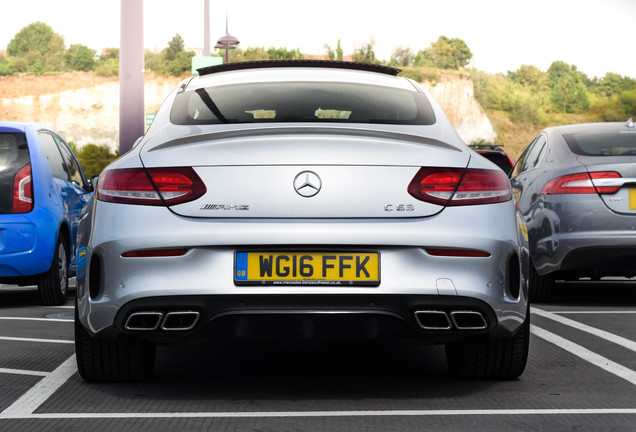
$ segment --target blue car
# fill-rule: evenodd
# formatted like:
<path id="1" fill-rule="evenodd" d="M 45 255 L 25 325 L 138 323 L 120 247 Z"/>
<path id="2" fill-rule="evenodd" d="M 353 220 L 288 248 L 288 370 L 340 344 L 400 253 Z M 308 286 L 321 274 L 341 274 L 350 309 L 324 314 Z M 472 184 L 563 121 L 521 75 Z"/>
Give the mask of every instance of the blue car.
<path id="1" fill-rule="evenodd" d="M 15 122 L 0 122 L 0 284 L 37 285 L 42 303 L 46 305 L 59 305 L 65 302 L 68 292 L 68 278 L 75 275 L 76 266 L 75 241 L 79 215 L 92 196 L 92 188 L 75 156 L 62 138 L 54 131 L 38 124 Z"/>

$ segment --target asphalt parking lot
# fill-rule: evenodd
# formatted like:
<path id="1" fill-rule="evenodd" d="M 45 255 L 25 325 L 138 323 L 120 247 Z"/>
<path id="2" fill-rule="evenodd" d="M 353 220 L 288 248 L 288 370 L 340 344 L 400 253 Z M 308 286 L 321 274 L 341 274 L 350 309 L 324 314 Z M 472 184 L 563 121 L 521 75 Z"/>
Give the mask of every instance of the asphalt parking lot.
<path id="1" fill-rule="evenodd" d="M 234 430 L 265 431 L 397 431 L 441 430 L 526 431 L 636 431 L 636 281 L 606 281 L 558 285 L 554 303 L 533 305 L 531 350 L 527 369 L 519 380 L 508 382 L 476 382 L 455 380 L 447 373 L 443 349 L 437 346 L 375 345 L 266 346 L 260 343 L 217 346 L 160 347 L 153 381 L 133 384 L 88 384 L 78 376 L 74 357 L 73 334 L 73 298 L 62 307 L 42 307 L 34 289 L 0 285 L 0 431 L 113 431 L 169 431 Z"/>

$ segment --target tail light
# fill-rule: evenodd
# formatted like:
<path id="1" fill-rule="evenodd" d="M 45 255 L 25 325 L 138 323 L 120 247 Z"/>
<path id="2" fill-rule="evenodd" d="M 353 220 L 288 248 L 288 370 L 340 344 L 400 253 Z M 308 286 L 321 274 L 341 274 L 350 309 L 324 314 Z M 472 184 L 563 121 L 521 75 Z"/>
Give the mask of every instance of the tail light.
<path id="1" fill-rule="evenodd" d="M 457 257 L 489 257 L 492 255 L 488 252 L 479 250 L 471 249 L 459 249 L 437 248 L 426 248 L 427 253 L 434 256 Z"/>
<path id="2" fill-rule="evenodd" d="M 556 178 L 548 182 L 542 189 L 542 194 L 546 195 L 553 194 L 585 194 L 606 193 L 610 194 L 616 192 L 620 189 L 621 185 L 609 184 L 604 184 L 604 179 L 613 179 L 622 177 L 616 172 L 609 171 L 607 172 L 575 173 Z"/>
<path id="3" fill-rule="evenodd" d="M 99 178 L 96 195 L 98 200 L 119 203 L 144 205 L 167 206 L 185 203 L 197 199 L 206 192 L 205 186 L 194 170 L 189 167 L 177 167 L 173 168 L 143 168 L 117 169 L 105 171 Z"/>
<path id="4" fill-rule="evenodd" d="M 16 172 L 13 183 L 12 213 L 29 213 L 33 208 L 33 198 L 32 175 L 31 164 L 29 163 Z"/>
<path id="5" fill-rule="evenodd" d="M 127 258 L 138 258 L 161 257 L 171 257 L 182 256 L 186 254 L 188 250 L 186 249 L 154 249 L 150 250 L 140 250 L 125 252 L 120 256 Z"/>
<path id="6" fill-rule="evenodd" d="M 446 206 L 454 206 L 484 204 L 488 204 L 508 201 L 512 199 L 512 194 L 509 180 L 501 170 L 472 169 L 433 167 L 422 167 L 412 180 L 408 187 L 408 193 L 419 200 Z"/>

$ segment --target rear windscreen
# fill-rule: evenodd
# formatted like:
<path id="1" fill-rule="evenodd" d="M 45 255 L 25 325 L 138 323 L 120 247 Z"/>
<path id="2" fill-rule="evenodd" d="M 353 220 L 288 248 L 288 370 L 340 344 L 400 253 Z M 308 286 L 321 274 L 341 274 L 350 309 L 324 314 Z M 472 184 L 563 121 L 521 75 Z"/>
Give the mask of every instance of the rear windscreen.
<path id="1" fill-rule="evenodd" d="M 636 131 L 629 131 L 625 130 L 617 131 L 609 131 L 576 133 L 565 134 L 564 137 L 568 145 L 572 152 L 579 155 L 592 156 L 632 156 L 636 155 Z"/>
<path id="2" fill-rule="evenodd" d="M 30 161 L 25 133 L 0 132 L 0 214 L 4 214 L 11 213 L 13 190 L 13 183 L 14 177 L 18 170 L 24 166 Z"/>
<path id="3" fill-rule="evenodd" d="M 177 95 L 171 114 L 171 122 L 181 125 L 272 122 L 329 122 L 430 125 L 435 123 L 435 117 L 431 106 L 424 93 L 386 87 L 346 83 L 320 82 L 273 82 L 211 87 L 188 91 Z"/>

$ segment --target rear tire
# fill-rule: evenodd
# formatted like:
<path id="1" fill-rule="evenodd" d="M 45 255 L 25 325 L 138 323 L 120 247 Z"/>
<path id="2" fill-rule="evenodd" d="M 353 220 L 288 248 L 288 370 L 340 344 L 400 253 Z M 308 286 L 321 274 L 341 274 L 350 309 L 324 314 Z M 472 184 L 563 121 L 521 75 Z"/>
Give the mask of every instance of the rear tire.
<path id="1" fill-rule="evenodd" d="M 146 380 L 152 376 L 155 360 L 155 345 L 146 341 L 121 336 L 117 341 L 103 340 L 91 337 L 80 323 L 76 306 L 75 319 L 75 346 L 77 366 L 80 376 L 85 380 L 91 382 L 132 382 Z"/>
<path id="2" fill-rule="evenodd" d="M 451 374 L 461 379 L 482 380 L 513 380 L 519 377 L 524 371 L 528 357 L 530 333 L 530 316 L 528 311 L 525 321 L 514 336 L 502 339 L 489 339 L 487 336 L 467 339 L 446 345 L 446 354 L 448 366 Z"/>
<path id="3" fill-rule="evenodd" d="M 552 293 L 555 282 L 554 277 L 549 274 L 541 276 L 537 272 L 533 264 L 530 262 L 529 287 L 529 300 L 532 302 L 549 302 L 552 298 Z"/>
<path id="4" fill-rule="evenodd" d="M 64 304 L 68 295 L 68 248 L 67 241 L 61 233 L 57 240 L 52 263 L 50 269 L 38 277 L 38 291 L 43 305 L 50 306 L 55 306 Z"/>

